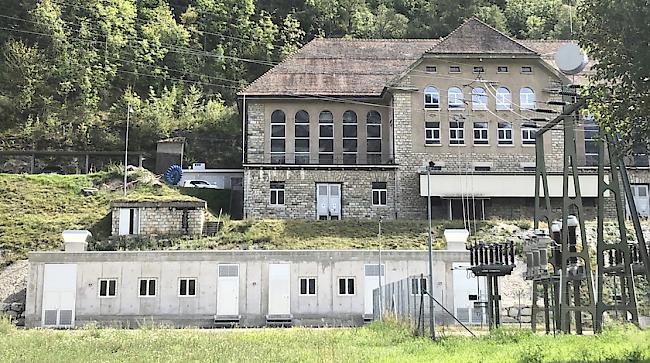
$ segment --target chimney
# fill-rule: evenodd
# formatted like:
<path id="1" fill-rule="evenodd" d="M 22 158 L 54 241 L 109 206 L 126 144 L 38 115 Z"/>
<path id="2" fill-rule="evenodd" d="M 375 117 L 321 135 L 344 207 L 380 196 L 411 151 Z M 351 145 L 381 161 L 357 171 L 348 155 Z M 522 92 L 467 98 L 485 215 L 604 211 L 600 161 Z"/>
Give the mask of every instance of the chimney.
<path id="1" fill-rule="evenodd" d="M 86 230 L 65 230 L 62 234 L 65 248 L 64 249 L 65 252 L 82 252 L 87 250 L 88 240 L 93 237 L 90 232 Z"/>

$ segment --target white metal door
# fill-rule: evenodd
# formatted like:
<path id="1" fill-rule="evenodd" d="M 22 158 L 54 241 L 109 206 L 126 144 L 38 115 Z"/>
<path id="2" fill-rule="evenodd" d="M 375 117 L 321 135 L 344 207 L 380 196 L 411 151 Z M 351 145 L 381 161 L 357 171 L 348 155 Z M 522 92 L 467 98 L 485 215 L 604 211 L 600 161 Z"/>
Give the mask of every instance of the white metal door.
<path id="1" fill-rule="evenodd" d="M 130 209 L 128 208 L 120 208 L 119 211 L 119 235 L 129 235 L 130 227 Z"/>
<path id="2" fill-rule="evenodd" d="M 269 264 L 269 273 L 268 314 L 271 315 L 290 315 L 290 264 Z"/>
<path id="3" fill-rule="evenodd" d="M 334 184 L 320 183 L 316 185 L 317 191 L 317 216 L 319 220 L 323 220 L 330 219 L 337 220 L 341 218 L 341 184 Z"/>
<path id="4" fill-rule="evenodd" d="M 370 315 L 373 314 L 373 290 L 374 290 L 380 287 L 379 275 L 379 271 L 378 264 L 366 264 L 364 267 L 365 272 L 364 287 L 364 314 Z M 386 282 L 385 281 L 385 266 L 383 263 L 381 266 L 381 285 L 384 286 Z"/>
<path id="5" fill-rule="evenodd" d="M 42 326 L 49 327 L 73 327 L 75 320 L 75 311 L 77 264 L 44 264 L 43 284 L 42 319 Z"/>
<path id="6" fill-rule="evenodd" d="M 635 203 L 638 215 L 641 217 L 650 217 L 650 205 L 649 186 L 642 184 L 632 184 L 631 188 Z M 626 201 L 626 213 L 629 219 L 631 215 L 630 209 L 628 204 Z"/>
<path id="7" fill-rule="evenodd" d="M 470 265 L 466 263 L 452 263 L 453 273 L 453 289 L 454 311 L 457 318 L 464 323 L 468 323 L 479 324 L 485 320 L 483 308 L 479 307 L 475 308 L 474 303 L 480 301 L 484 301 L 487 296 L 484 278 L 478 278 L 471 275 L 467 269 Z M 479 300 L 470 300 L 470 295 L 476 296 Z"/>
<path id="8" fill-rule="evenodd" d="M 220 316 L 239 316 L 239 265 L 235 264 L 218 264 L 217 297 L 217 310 L 216 314 Z"/>

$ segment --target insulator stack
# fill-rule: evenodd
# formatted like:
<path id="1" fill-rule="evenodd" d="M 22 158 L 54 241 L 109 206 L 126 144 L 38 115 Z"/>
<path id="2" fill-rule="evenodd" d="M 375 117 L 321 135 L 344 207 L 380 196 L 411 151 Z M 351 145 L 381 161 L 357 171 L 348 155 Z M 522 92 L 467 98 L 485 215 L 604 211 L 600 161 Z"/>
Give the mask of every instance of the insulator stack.
<path id="1" fill-rule="evenodd" d="M 548 276 L 548 254 L 554 244 L 551 238 L 550 238 L 545 230 L 536 230 L 534 234 L 525 239 L 523 248 L 526 256 L 527 264 L 526 279 L 532 279 L 546 277 Z"/>
<path id="2" fill-rule="evenodd" d="M 514 246 L 513 242 L 493 243 L 478 242 L 465 248 L 470 251 L 470 262 L 472 266 L 491 265 L 514 265 Z"/>

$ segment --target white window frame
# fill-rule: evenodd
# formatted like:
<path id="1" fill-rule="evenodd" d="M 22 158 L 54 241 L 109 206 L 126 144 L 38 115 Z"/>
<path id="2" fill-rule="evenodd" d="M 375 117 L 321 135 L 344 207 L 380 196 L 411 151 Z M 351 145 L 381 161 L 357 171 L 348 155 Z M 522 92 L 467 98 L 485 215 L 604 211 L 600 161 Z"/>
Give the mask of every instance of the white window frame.
<path id="1" fill-rule="evenodd" d="M 447 105 L 449 110 L 464 110 L 465 108 L 464 94 L 461 88 L 453 86 L 449 88 L 447 93 L 448 101 Z"/>
<path id="2" fill-rule="evenodd" d="M 385 182 L 374 182 L 372 183 L 371 184 L 371 191 L 372 189 L 371 202 L 372 206 L 377 207 L 383 207 L 387 206 L 388 202 L 387 197 L 387 183 Z M 379 187 L 378 188 L 377 183 L 383 183 L 384 185 L 383 187 Z M 377 203 L 375 203 L 375 195 L 377 195 Z M 384 203 L 382 203 L 382 194 L 384 197 Z"/>
<path id="3" fill-rule="evenodd" d="M 512 123 L 506 122 L 499 122 L 497 126 L 497 145 L 502 146 L 510 146 L 514 145 L 513 132 L 513 128 Z M 502 125 L 509 125 L 509 127 L 502 127 Z"/>
<path id="4" fill-rule="evenodd" d="M 356 278 L 352 276 L 339 276 L 337 279 L 337 283 L 336 287 L 338 296 L 355 296 L 357 293 Z M 341 280 L 345 280 L 345 284 L 344 293 L 341 293 L 340 287 L 341 281 Z M 353 293 L 349 293 L 350 288 L 350 282 L 351 280 L 352 284 Z"/>
<path id="5" fill-rule="evenodd" d="M 433 122 L 425 122 L 425 145 L 429 146 L 433 145 L 437 146 L 441 145 L 441 135 L 440 122 L 435 121 Z"/>
<path id="6" fill-rule="evenodd" d="M 311 159 L 310 154 L 310 149 L 311 145 L 310 138 L 311 134 L 310 123 L 310 117 L 309 113 L 305 110 L 298 110 L 294 115 L 294 164 L 305 164 L 301 159 L 305 159 L 306 155 L 307 164 L 309 164 Z M 297 143 L 299 140 L 306 141 L 308 146 L 307 151 L 297 151 Z M 304 127 L 305 125 L 307 128 L 307 136 L 296 136 L 298 135 L 297 131 L 298 127 Z M 301 112 L 307 113 L 307 122 L 298 122 L 298 118 L 296 116 Z"/>
<path id="7" fill-rule="evenodd" d="M 489 123 L 484 121 L 473 122 L 473 144 L 480 146 L 489 146 Z M 477 124 L 485 125 L 485 128 L 477 127 Z M 478 132 L 479 136 L 477 139 L 477 133 Z"/>
<path id="8" fill-rule="evenodd" d="M 319 128 L 318 137 L 319 141 L 318 150 L 318 164 L 334 164 L 334 153 L 335 149 L 334 144 L 334 116 L 332 112 L 328 110 L 324 110 L 319 113 L 319 121 L 318 119 Z M 331 139 L 332 147 L 332 151 L 321 151 L 320 146 L 321 141 L 326 141 Z M 332 136 L 323 136 L 322 131 L 322 127 L 327 127 L 331 128 L 332 132 Z M 323 163 L 321 160 L 321 156 L 331 156 L 332 163 Z M 328 113 L 332 115 L 331 121 L 325 122 L 323 117 L 322 117 L 324 113 Z"/>
<path id="9" fill-rule="evenodd" d="M 270 181 L 269 184 L 269 205 L 277 207 L 284 206 L 286 202 L 286 183 L 283 181 Z M 280 183 L 283 187 L 278 187 Z M 280 204 L 280 195 L 281 197 L 282 201 Z"/>
<path id="10" fill-rule="evenodd" d="M 366 119 L 366 156 L 366 160 L 367 164 L 371 164 L 371 157 L 379 158 L 379 165 L 382 161 L 382 154 L 383 144 L 382 140 L 383 136 L 382 124 L 383 120 L 380 113 L 374 110 L 372 110 L 367 112 Z M 378 152 L 374 151 L 370 152 L 368 147 L 371 140 L 379 140 L 380 148 Z M 371 126 L 377 126 L 379 130 L 379 137 L 370 137 L 368 131 Z M 369 116 L 371 112 L 376 112 L 379 116 L 379 123 L 369 123 Z"/>
<path id="11" fill-rule="evenodd" d="M 318 294 L 318 288 L 317 277 L 311 276 L 301 276 L 303 277 L 299 277 L 298 288 L 299 292 L 298 290 L 300 296 L 317 296 Z M 309 284 L 310 280 L 314 282 L 314 292 L 310 294 L 309 288 Z M 306 288 L 305 293 L 302 292 L 302 281 L 305 281 L 306 285 L 305 284 Z"/>
<path id="12" fill-rule="evenodd" d="M 485 73 L 485 67 L 483 66 L 473 66 L 473 73 L 476 74 L 480 74 Z"/>
<path id="13" fill-rule="evenodd" d="M 488 108 L 488 100 L 487 93 L 485 89 L 481 87 L 476 87 L 472 89 L 472 110 L 487 110 Z M 476 91 L 480 90 L 478 93 Z"/>
<path id="14" fill-rule="evenodd" d="M 496 91 L 496 110 L 512 110 L 512 94 L 508 88 L 504 87 L 499 87 Z"/>
<path id="15" fill-rule="evenodd" d="M 449 121 L 449 144 L 452 145 L 462 146 L 465 145 L 464 131 L 464 121 Z"/>
<path id="16" fill-rule="evenodd" d="M 460 65 L 452 65 L 450 66 L 449 67 L 449 73 L 457 74 L 462 72 L 462 69 Z"/>
<path id="17" fill-rule="evenodd" d="M 435 87 L 431 86 L 427 86 L 424 91 L 424 108 L 429 109 L 440 110 L 440 94 L 439 90 Z M 436 102 L 433 102 L 434 98 L 436 99 Z"/>
<path id="18" fill-rule="evenodd" d="M 177 288 L 178 297 L 194 297 L 198 296 L 198 279 L 194 277 L 182 277 L 178 279 L 178 290 Z M 189 283 L 190 281 L 194 281 L 194 294 L 189 294 L 190 290 L 189 287 Z M 181 287 L 181 282 L 185 280 L 185 294 L 182 294 Z"/>
<path id="19" fill-rule="evenodd" d="M 536 107 L 536 98 L 535 93 L 533 89 L 529 87 L 522 87 L 520 90 L 520 110 L 534 110 Z"/>
<path id="20" fill-rule="evenodd" d="M 354 164 L 358 164 L 358 145 L 359 147 L 358 138 L 359 134 L 358 133 L 359 130 L 358 125 L 358 115 L 355 111 L 351 110 L 344 111 L 344 115 L 349 112 L 353 113 L 355 117 L 353 122 L 346 122 L 345 116 L 342 121 L 343 125 L 343 143 L 342 148 L 343 158 L 344 164 L 351 164 L 346 161 L 346 156 L 349 157 L 354 156 Z M 351 152 L 345 150 L 345 140 L 350 141 L 355 141 L 355 151 Z M 346 136 L 344 129 L 354 127 L 355 131 L 355 137 Z"/>
<path id="21" fill-rule="evenodd" d="M 533 67 L 529 65 L 524 65 L 526 66 L 521 66 L 520 72 L 522 73 L 520 74 L 533 74 Z"/>
<path id="22" fill-rule="evenodd" d="M 113 298 L 117 297 L 118 293 L 118 279 L 116 278 L 100 278 L 97 285 L 98 297 L 102 299 L 109 298 Z M 101 288 L 102 282 L 106 282 L 106 295 L 102 295 L 101 292 Z M 114 282 L 115 286 L 114 287 L 114 294 L 112 295 L 109 294 L 110 290 L 110 282 Z"/>
<path id="23" fill-rule="evenodd" d="M 536 138 L 535 137 L 536 130 L 535 128 L 527 127 L 522 127 L 521 130 L 521 135 L 522 145 L 525 146 L 534 146 Z"/>
<path id="24" fill-rule="evenodd" d="M 286 139 L 287 133 L 286 114 L 283 110 L 277 109 L 272 112 L 271 116 L 269 133 L 270 135 L 270 155 L 272 164 L 286 164 L 287 137 Z M 284 151 L 273 151 L 273 144 L 274 140 L 281 140 L 284 146 L 283 147 Z M 273 115 L 277 112 L 282 112 L 284 121 L 281 123 L 277 122 L 273 122 Z M 282 127 L 283 131 L 283 136 L 273 136 L 273 131 L 274 127 Z"/>
<path id="25" fill-rule="evenodd" d="M 158 278 L 139 278 L 138 281 L 138 297 L 156 297 L 158 294 L 159 286 L 158 282 Z M 141 294 L 141 287 L 142 281 L 147 281 L 146 286 L 146 294 L 144 295 Z M 150 294 L 150 281 L 154 281 L 154 294 Z"/>

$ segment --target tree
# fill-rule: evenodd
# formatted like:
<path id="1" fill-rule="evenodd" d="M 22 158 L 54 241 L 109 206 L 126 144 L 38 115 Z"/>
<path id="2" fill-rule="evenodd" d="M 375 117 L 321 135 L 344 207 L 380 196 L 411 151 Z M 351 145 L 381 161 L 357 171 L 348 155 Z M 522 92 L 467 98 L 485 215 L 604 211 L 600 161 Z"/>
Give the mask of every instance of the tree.
<path id="1" fill-rule="evenodd" d="M 487 24 L 502 32 L 507 33 L 509 32 L 507 26 L 507 20 L 502 10 L 498 6 L 493 4 L 493 5 L 479 7 L 475 15 L 481 20 Z"/>
<path id="2" fill-rule="evenodd" d="M 590 109 L 606 132 L 618 135 L 624 140 L 628 140 L 627 149 L 642 148 L 647 150 L 650 145 L 650 64 L 650 34 L 648 30 L 648 22 L 650 11 L 647 0 L 584 0 L 579 6 L 579 12 L 583 28 L 579 35 L 580 44 L 590 55 L 594 61 L 591 85 L 588 91 L 591 96 Z"/>

